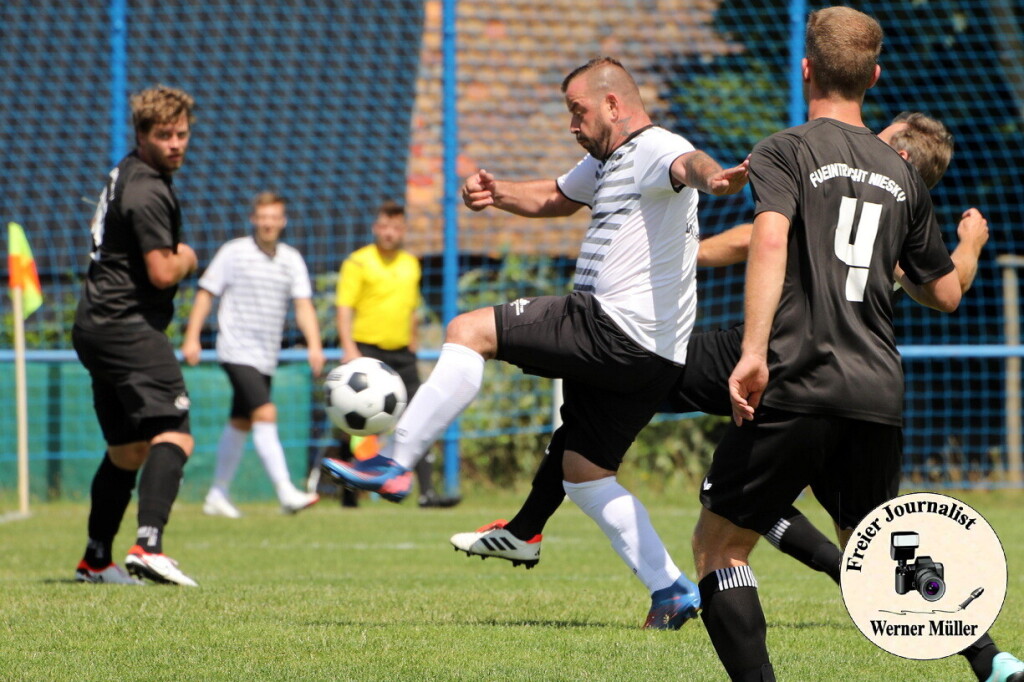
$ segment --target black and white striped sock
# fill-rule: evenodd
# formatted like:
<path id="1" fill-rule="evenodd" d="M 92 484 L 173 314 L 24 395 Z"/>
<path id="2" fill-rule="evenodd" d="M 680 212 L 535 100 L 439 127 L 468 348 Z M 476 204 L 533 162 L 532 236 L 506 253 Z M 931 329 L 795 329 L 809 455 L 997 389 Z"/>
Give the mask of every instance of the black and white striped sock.
<path id="1" fill-rule="evenodd" d="M 775 678 L 768 655 L 766 643 L 766 623 L 757 592 L 757 581 L 750 566 L 745 565 L 719 569 L 705 576 L 699 583 L 702 605 L 701 617 L 718 655 L 731 679 L 746 682 L 774 682 Z"/>

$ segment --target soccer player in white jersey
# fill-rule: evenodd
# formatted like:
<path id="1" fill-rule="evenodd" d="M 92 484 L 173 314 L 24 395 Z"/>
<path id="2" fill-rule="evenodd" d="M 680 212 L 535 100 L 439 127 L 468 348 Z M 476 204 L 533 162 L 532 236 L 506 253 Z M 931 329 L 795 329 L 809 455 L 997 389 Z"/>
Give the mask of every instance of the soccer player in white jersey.
<path id="1" fill-rule="evenodd" d="M 302 255 L 294 248 L 278 240 L 287 223 L 285 199 L 272 192 L 262 192 L 254 200 L 250 217 L 254 230 L 252 235 L 231 240 L 221 247 L 200 280 L 181 350 L 188 364 L 197 365 L 200 357 L 200 332 L 216 297 L 220 297 L 216 348 L 218 359 L 228 376 L 234 391 L 230 414 L 219 441 L 214 479 L 203 506 L 205 514 L 237 518 L 242 515 L 230 501 L 229 487 L 242 457 L 250 429 L 253 433 L 254 446 L 274 486 L 283 511 L 294 514 L 318 502 L 318 495 L 298 490 L 291 481 L 283 449 L 278 436 L 276 408 L 269 395 L 277 363 L 289 300 L 294 300 L 297 326 L 305 337 L 310 368 L 315 377 L 321 373 L 324 363 L 320 333 L 312 298 L 310 278 Z"/>
<path id="2" fill-rule="evenodd" d="M 465 205 L 477 212 L 491 206 L 525 217 L 551 218 L 573 214 L 585 205 L 592 208 L 592 219 L 579 255 L 574 290 L 570 295 L 525 298 L 459 315 L 450 323 L 438 364 L 398 422 L 392 458 L 381 456 L 351 465 L 326 459 L 323 470 L 347 487 L 377 491 L 395 502 L 408 495 L 412 467 L 480 390 L 485 360 L 495 358 L 514 364 L 534 375 L 564 378 L 564 487 L 569 497 L 604 530 L 616 551 L 653 596 L 645 627 L 677 628 L 696 614 L 700 601 L 696 586 L 674 565 L 641 503 L 618 483 L 615 474 L 629 445 L 668 394 L 686 361 L 686 348 L 696 312 L 695 269 L 698 238 L 697 190 L 718 195 L 736 193 L 746 184 L 746 163 L 726 170 L 683 138 L 651 123 L 633 78 L 614 58 L 597 58 L 571 72 L 562 83 L 573 136 L 589 153 L 570 171 L 558 179 L 518 182 L 498 181 L 483 169 L 468 179 L 462 190 Z"/>

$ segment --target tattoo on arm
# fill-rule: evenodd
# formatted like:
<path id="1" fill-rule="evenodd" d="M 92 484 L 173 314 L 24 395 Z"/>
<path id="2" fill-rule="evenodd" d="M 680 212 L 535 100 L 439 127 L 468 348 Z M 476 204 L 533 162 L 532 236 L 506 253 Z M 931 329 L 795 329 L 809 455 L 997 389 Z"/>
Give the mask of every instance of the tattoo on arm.
<path id="1" fill-rule="evenodd" d="M 722 170 L 721 166 L 704 152 L 698 150 L 687 156 L 685 160 L 686 178 L 686 184 L 695 189 L 707 192 L 709 179 Z"/>

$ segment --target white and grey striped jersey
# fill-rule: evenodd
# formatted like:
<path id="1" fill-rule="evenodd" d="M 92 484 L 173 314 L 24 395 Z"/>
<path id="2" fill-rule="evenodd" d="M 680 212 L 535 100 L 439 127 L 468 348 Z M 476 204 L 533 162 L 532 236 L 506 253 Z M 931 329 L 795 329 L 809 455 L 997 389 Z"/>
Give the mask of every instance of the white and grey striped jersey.
<path id="1" fill-rule="evenodd" d="M 220 362 L 252 366 L 264 375 L 272 376 L 276 370 L 286 316 L 290 299 L 312 298 L 312 290 L 307 267 L 299 251 L 289 245 L 278 242 L 273 258 L 262 251 L 252 236 L 231 240 L 220 248 L 199 281 L 199 286 L 220 298 L 218 312 L 217 355 Z"/>
<path id="2" fill-rule="evenodd" d="M 603 309 L 629 337 L 648 350 L 680 364 L 685 364 L 687 343 L 696 315 L 696 289 L 695 270 L 699 235 L 697 190 L 688 187 L 674 188 L 670 173 L 672 161 L 695 148 L 685 138 L 653 125 L 637 132 L 603 163 L 588 154 L 577 166 L 557 180 L 559 190 L 570 199 L 592 206 L 592 218 L 577 260 L 574 289 L 595 294 Z"/>

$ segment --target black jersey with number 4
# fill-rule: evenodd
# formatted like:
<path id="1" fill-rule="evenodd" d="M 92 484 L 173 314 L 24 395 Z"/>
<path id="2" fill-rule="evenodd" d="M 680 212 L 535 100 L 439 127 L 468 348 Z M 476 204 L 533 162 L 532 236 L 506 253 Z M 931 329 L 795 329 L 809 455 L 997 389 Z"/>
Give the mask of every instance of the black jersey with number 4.
<path id="1" fill-rule="evenodd" d="M 904 381 L 892 323 L 892 287 L 894 267 L 898 261 L 911 280 L 922 285 L 950 272 L 954 266 L 942 241 L 926 185 L 916 170 L 869 130 L 822 117 L 771 136 L 757 145 L 750 160 L 750 182 L 756 203 L 756 213 L 777 212 L 791 219 L 785 280 L 769 343 L 769 382 L 761 402 L 767 406 L 796 412 L 834 415 L 901 426 Z"/>
<path id="2" fill-rule="evenodd" d="M 173 301 L 177 286 L 160 289 L 154 286 L 149 279 L 144 256 L 149 251 L 166 248 L 176 252 L 180 240 L 181 222 L 180 207 L 172 189 L 170 176 L 162 174 L 144 162 L 133 152 L 127 156 L 110 172 L 107 184 L 101 195 L 91 224 L 92 238 L 91 261 L 76 313 L 76 324 L 83 328 L 102 331 L 148 325 L 160 331 L 165 330 L 173 316 Z"/>

